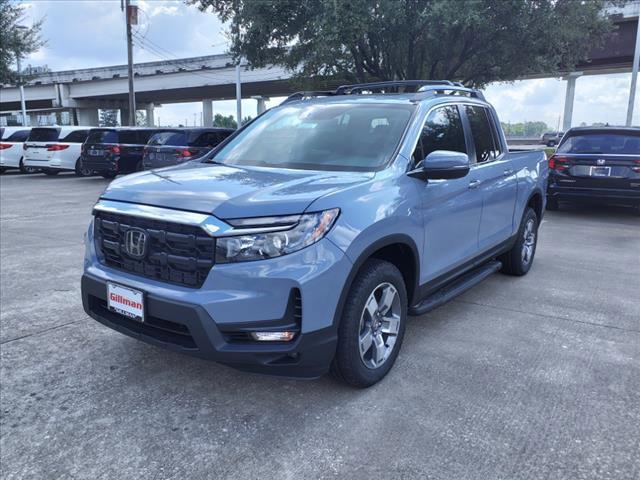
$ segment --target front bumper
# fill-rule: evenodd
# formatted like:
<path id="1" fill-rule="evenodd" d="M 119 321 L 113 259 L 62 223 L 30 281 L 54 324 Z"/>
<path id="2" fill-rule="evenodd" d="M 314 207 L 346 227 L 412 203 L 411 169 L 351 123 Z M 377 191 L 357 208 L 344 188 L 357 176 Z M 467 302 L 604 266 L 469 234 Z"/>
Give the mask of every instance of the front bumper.
<path id="1" fill-rule="evenodd" d="M 202 288 L 196 289 L 168 284 L 111 268 L 101 264 L 97 259 L 90 227 L 87 237 L 84 275 L 82 279 L 82 297 L 84 310 L 98 322 L 136 339 L 175 351 L 220 362 L 241 370 L 274 375 L 304 378 L 317 378 L 327 372 L 336 349 L 337 337 L 336 313 L 340 296 L 352 266 L 347 257 L 327 239 L 290 255 L 263 261 L 213 266 Z M 107 282 L 113 282 L 143 291 L 145 296 L 145 322 L 140 323 L 106 309 Z M 290 313 L 292 292 L 299 296 L 301 307 L 298 335 L 290 342 L 255 342 L 245 334 L 249 331 L 267 331 L 291 324 Z"/>

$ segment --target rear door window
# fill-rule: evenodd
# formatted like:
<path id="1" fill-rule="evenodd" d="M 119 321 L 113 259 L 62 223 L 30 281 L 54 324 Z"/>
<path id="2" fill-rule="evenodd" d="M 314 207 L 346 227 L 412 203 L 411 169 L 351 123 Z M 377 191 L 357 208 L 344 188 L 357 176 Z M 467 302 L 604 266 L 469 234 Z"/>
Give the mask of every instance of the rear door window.
<path id="1" fill-rule="evenodd" d="M 413 155 L 414 159 L 414 163 L 421 161 L 428 155 L 434 151 L 438 150 L 457 151 L 455 152 L 467 153 L 464 132 L 459 111 L 456 105 L 451 105 L 435 109 L 429 114 L 426 120 L 419 140 Z"/>
<path id="2" fill-rule="evenodd" d="M 83 143 L 87 138 L 89 130 L 77 130 L 71 132 L 59 141 L 66 143 Z"/>
<path id="3" fill-rule="evenodd" d="M 38 142 L 53 142 L 58 140 L 59 130 L 55 128 L 33 128 L 28 138 L 29 141 Z"/>
<path id="4" fill-rule="evenodd" d="M 500 153 L 496 147 L 493 138 L 492 129 L 485 107 L 467 105 L 465 107 L 470 126 L 476 153 L 476 159 L 477 163 L 482 163 L 490 161 L 496 158 Z"/>
<path id="5" fill-rule="evenodd" d="M 185 132 L 169 131 L 157 133 L 151 137 L 149 141 L 149 145 L 154 146 L 187 146 L 187 136 Z"/>
<path id="6" fill-rule="evenodd" d="M 6 140 L 6 141 L 13 142 L 25 142 L 29 136 L 30 132 L 30 130 L 21 130 L 15 132 L 9 136 Z"/>
<path id="7" fill-rule="evenodd" d="M 87 143 L 93 144 L 110 143 L 119 143 L 119 138 L 117 130 L 101 130 L 95 129 L 90 131 L 87 139 Z"/>
<path id="8" fill-rule="evenodd" d="M 559 147 L 557 153 L 574 154 L 629 154 L 636 155 L 640 154 L 640 135 L 622 134 L 611 133 L 611 134 L 594 133 L 590 134 L 585 134 L 573 135 L 566 139 Z"/>

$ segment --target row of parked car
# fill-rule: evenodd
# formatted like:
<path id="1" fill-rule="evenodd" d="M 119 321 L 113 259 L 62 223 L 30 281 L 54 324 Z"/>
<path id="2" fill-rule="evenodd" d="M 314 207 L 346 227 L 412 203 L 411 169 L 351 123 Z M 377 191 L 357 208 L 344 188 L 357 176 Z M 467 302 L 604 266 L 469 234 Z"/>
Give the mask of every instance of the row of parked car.
<path id="1" fill-rule="evenodd" d="M 62 171 L 74 171 L 79 176 L 101 175 L 107 178 L 113 178 L 119 174 L 179 164 L 205 155 L 231 134 L 235 130 L 222 128 L 159 128 L 115 127 L 95 128 L 83 126 L 53 126 L 32 128 L 18 127 L 0 127 L 0 172 L 10 169 L 19 169 L 24 173 L 42 172 L 48 175 L 56 175 Z"/>

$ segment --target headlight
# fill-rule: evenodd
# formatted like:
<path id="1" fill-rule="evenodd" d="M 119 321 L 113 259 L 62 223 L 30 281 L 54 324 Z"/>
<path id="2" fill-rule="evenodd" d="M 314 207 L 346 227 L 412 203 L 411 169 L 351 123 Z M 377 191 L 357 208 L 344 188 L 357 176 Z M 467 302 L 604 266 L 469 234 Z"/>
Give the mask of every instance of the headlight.
<path id="1" fill-rule="evenodd" d="M 298 217 L 273 217 L 235 222 L 235 224 L 247 229 L 247 234 L 241 234 L 243 228 L 238 228 L 238 235 L 218 238 L 216 244 L 216 263 L 227 263 L 267 259 L 292 253 L 313 244 L 326 235 L 333 225 L 339 213 L 339 209 L 332 209 L 320 212 L 305 214 Z M 287 225 L 292 219 L 298 223 Z M 261 227 L 264 231 L 260 231 Z"/>

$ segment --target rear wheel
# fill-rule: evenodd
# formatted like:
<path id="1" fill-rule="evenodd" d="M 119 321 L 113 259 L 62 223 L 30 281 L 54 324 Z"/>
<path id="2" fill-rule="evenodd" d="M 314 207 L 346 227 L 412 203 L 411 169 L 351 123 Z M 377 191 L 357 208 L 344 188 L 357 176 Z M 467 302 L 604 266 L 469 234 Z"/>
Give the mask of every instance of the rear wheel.
<path id="1" fill-rule="evenodd" d="M 516 241 L 511 250 L 506 253 L 499 258 L 503 264 L 501 272 L 511 275 L 518 276 L 525 275 L 531 268 L 535 254 L 537 244 L 538 232 L 538 219 L 534 210 L 529 207 L 524 213 L 518 233 Z"/>
<path id="2" fill-rule="evenodd" d="M 555 211 L 559 210 L 559 202 L 557 198 L 553 197 L 547 197 L 546 209 L 550 211 Z"/>
<path id="3" fill-rule="evenodd" d="M 19 164 L 19 169 L 22 174 L 28 174 L 35 173 L 39 171 L 40 170 L 34 167 L 25 166 L 22 158 L 21 157 Z"/>
<path id="4" fill-rule="evenodd" d="M 353 282 L 344 309 L 338 333 L 338 345 L 331 369 L 334 376 L 355 387 L 363 388 L 373 385 L 382 379 L 393 366 L 401 346 L 405 329 L 408 304 L 405 284 L 401 272 L 392 264 L 383 260 L 371 259 L 365 263 Z"/>
<path id="5" fill-rule="evenodd" d="M 75 170 L 75 175 L 81 177 L 85 177 L 90 176 L 94 173 L 93 172 L 90 168 L 86 167 L 83 162 L 81 157 L 76 161 Z"/>

